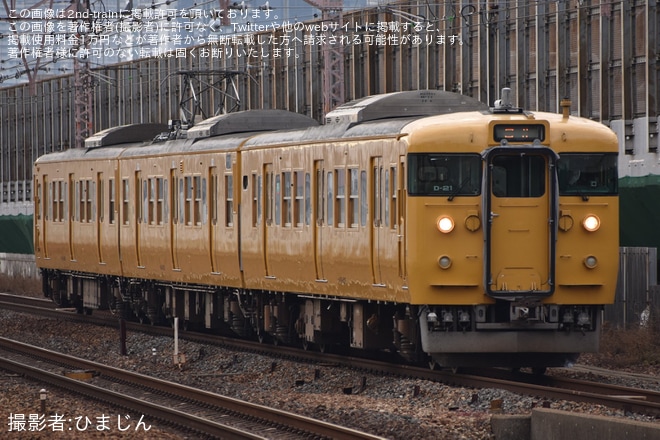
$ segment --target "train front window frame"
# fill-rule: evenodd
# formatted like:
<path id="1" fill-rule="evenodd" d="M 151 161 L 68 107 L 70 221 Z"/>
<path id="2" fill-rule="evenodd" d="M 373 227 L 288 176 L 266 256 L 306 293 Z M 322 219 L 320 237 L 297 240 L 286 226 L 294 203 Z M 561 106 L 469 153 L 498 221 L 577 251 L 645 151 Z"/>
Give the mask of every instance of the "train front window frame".
<path id="1" fill-rule="evenodd" d="M 491 188 L 493 196 L 500 198 L 539 198 L 544 196 L 546 192 L 546 176 L 547 164 L 546 159 L 543 155 L 531 154 L 507 154 L 497 154 L 492 158 L 491 165 L 492 169 L 490 174 L 491 182 Z"/>
<path id="2" fill-rule="evenodd" d="M 467 196 L 479 196 L 481 192 L 482 166 L 482 160 L 480 154 L 448 153 L 409 153 L 408 158 L 408 196 L 439 196 L 444 197 Z"/>
<path id="3" fill-rule="evenodd" d="M 618 160 L 617 153 L 562 153 L 559 157 L 557 168 L 560 196 L 610 196 L 618 194 Z"/>

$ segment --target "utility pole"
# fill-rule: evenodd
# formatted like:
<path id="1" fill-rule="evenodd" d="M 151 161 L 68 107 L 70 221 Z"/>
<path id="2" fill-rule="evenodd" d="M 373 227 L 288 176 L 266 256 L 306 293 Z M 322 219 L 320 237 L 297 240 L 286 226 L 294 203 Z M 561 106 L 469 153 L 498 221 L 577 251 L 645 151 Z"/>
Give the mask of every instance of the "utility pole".
<path id="1" fill-rule="evenodd" d="M 77 28 L 78 44 L 73 50 L 74 82 L 74 111 L 75 127 L 74 148 L 83 148 L 85 139 L 90 136 L 93 128 L 92 117 L 93 119 L 93 90 L 89 65 L 89 52 L 88 54 L 89 40 L 88 35 L 91 31 L 92 19 L 79 19 Z M 84 17 L 90 17 L 90 0 L 82 0 L 85 4 L 77 3 L 77 12 L 86 13 L 81 15 Z"/>
<path id="2" fill-rule="evenodd" d="M 345 99 L 344 86 L 344 55 L 341 42 L 341 38 L 343 31 L 343 0 L 304 0 L 309 4 L 321 10 L 323 24 L 329 25 L 325 27 L 322 50 L 323 56 L 323 110 L 324 116 L 337 106 L 344 103 Z M 336 32 L 333 35 L 333 28 Z"/>

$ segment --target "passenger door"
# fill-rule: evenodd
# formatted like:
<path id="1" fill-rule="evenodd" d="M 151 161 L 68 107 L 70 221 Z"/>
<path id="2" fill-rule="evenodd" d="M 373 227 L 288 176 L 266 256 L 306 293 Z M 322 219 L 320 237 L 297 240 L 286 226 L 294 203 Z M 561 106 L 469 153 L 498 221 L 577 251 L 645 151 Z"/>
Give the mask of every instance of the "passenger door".
<path id="1" fill-rule="evenodd" d="M 371 176 L 370 180 L 372 189 L 370 198 L 371 206 L 370 213 L 371 211 L 371 260 L 373 285 L 377 286 L 381 286 L 382 282 L 380 258 L 381 242 L 383 241 L 386 230 L 383 226 L 383 204 L 386 199 L 384 196 L 385 187 L 384 180 L 385 170 L 383 164 L 383 159 L 380 157 L 372 157 L 370 169 Z"/>
<path id="2" fill-rule="evenodd" d="M 550 295 L 554 289 L 555 224 L 554 220 L 557 197 L 554 174 L 549 171 L 554 169 L 555 155 L 551 150 L 543 148 L 519 148 L 504 147 L 492 149 L 486 156 L 487 164 L 487 241 L 486 272 L 490 278 L 487 282 L 488 293 L 493 296 L 512 293 Z"/>

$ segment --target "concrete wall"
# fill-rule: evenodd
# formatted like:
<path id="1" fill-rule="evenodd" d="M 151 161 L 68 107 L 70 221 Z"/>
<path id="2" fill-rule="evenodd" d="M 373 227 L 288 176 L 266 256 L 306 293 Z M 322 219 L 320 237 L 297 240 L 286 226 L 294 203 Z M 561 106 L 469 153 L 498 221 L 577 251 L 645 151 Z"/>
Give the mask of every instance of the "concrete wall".
<path id="1" fill-rule="evenodd" d="M 493 415 L 491 419 L 491 425 L 495 440 L 551 440 L 576 438 L 578 439 L 619 440 L 643 440 L 660 439 L 660 424 L 608 417 L 574 413 L 550 409 L 533 409 L 531 415 L 526 416 L 516 415 Z"/>
<path id="2" fill-rule="evenodd" d="M 39 279 L 40 277 L 35 261 L 35 256 L 27 254 L 14 254 L 0 253 L 0 274 L 5 275 L 12 278 Z"/>

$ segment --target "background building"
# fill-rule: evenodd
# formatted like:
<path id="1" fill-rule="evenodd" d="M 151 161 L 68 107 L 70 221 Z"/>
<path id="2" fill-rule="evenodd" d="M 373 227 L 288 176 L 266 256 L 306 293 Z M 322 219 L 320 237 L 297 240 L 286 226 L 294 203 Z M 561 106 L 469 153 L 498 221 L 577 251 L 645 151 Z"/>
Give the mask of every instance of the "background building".
<path id="1" fill-rule="evenodd" d="M 72 61 L 43 62 L 48 77 L 37 76 L 26 83 L 0 89 L 0 213 L 31 215 L 31 164 L 41 154 L 73 147 L 78 130 L 76 96 L 87 93 L 91 110 L 86 120 L 92 133 L 116 125 L 144 122 L 163 122 L 184 117 L 205 117 L 231 109 L 278 108 L 306 114 L 322 121 L 326 112 L 327 65 L 338 66 L 345 101 L 377 93 L 428 88 L 450 90 L 472 96 L 492 105 L 503 87 L 511 87 L 516 105 L 532 110 L 558 111 L 561 98 L 571 99 L 571 113 L 599 121 L 615 129 L 620 140 L 621 245 L 660 247 L 660 234 L 656 225 L 660 219 L 660 183 L 658 127 L 660 64 L 660 13 L 655 1 L 622 1 L 578 0 L 529 2 L 518 0 L 383 3 L 345 4 L 339 28 L 323 26 L 339 22 L 331 13 L 338 3 L 328 2 L 322 11 L 301 1 L 269 2 L 271 15 L 281 10 L 293 26 L 266 27 L 257 32 L 228 31 L 230 23 L 209 30 L 213 16 L 194 20 L 208 28 L 195 31 L 206 40 L 181 45 L 180 50 L 148 58 L 104 59 L 86 63 L 91 79 L 76 83 Z M 4 54 L 8 20 L 0 20 L 3 36 L 0 69 L 6 85 L 26 75 Z M 153 46 L 134 33 L 130 49 Z M 178 15 L 155 33 L 171 33 L 172 22 L 189 18 Z M 222 9 L 217 1 L 196 6 L 207 11 Z M 174 2 L 189 11 L 192 2 Z M 339 55 L 341 63 L 327 64 Z"/>

